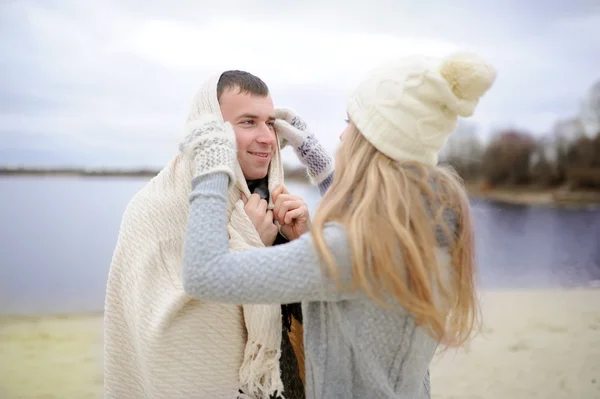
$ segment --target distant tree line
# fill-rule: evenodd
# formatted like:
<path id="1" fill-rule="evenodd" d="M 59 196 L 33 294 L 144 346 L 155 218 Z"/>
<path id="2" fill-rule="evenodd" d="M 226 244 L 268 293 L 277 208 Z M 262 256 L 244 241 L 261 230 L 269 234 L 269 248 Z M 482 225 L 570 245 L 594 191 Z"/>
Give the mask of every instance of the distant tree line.
<path id="1" fill-rule="evenodd" d="M 556 123 L 551 133 L 538 138 L 527 132 L 516 129 L 509 129 L 497 132 L 485 146 L 476 133 L 475 128 L 463 122 L 451 137 L 441 156 L 441 161 L 452 165 L 466 181 L 478 181 L 490 187 L 503 186 L 535 186 L 542 187 L 565 186 L 574 189 L 588 188 L 593 189 L 600 189 L 600 80 L 592 88 L 583 103 L 581 113 L 577 117 Z"/>

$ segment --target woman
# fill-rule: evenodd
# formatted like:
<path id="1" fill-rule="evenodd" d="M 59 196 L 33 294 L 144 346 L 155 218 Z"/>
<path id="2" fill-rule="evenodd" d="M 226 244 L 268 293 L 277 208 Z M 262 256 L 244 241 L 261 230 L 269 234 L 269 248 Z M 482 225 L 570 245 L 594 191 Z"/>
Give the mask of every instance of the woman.
<path id="1" fill-rule="evenodd" d="M 208 116 L 189 128 L 189 134 L 195 138 L 184 151 L 197 161 L 183 259 L 182 279 L 186 291 L 191 295 L 210 301 L 236 303 L 285 303 L 302 302 L 306 364 L 306 398 L 429 398 L 428 367 L 438 345 L 458 346 L 469 338 L 476 325 L 477 303 L 475 292 L 473 235 L 468 199 L 455 175 L 437 165 L 437 157 L 449 134 L 456 128 L 458 116 L 471 117 L 478 102 L 495 81 L 495 70 L 477 55 L 465 53 L 438 60 L 421 57 L 409 57 L 374 71 L 362 82 L 348 100 L 349 125 L 342 135 L 333 181 L 318 207 L 313 223 L 310 227 L 307 212 L 276 204 L 275 217 L 291 242 L 276 247 L 255 249 L 240 253 L 228 253 L 225 206 L 228 186 L 234 182 L 235 140 L 231 127 Z"/>

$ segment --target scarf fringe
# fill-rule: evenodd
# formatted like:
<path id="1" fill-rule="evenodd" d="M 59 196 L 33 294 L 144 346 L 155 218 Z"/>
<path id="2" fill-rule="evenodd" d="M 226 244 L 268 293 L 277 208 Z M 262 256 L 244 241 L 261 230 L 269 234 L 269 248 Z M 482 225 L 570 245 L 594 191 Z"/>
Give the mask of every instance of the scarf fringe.
<path id="1" fill-rule="evenodd" d="M 247 395 L 253 399 L 267 399 L 272 395 L 278 395 L 278 398 L 285 399 L 283 395 L 283 385 L 280 376 L 280 363 L 281 351 L 263 347 L 257 341 L 247 343 L 245 351 L 244 360 L 239 372 L 241 385 L 241 390 Z"/>

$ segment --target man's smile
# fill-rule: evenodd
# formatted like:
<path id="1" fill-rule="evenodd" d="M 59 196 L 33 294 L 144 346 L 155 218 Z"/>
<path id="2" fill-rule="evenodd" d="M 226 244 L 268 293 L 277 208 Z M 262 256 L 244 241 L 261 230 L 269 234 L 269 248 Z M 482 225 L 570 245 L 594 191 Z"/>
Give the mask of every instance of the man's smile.
<path id="1" fill-rule="evenodd" d="M 265 159 L 265 160 L 270 158 L 271 154 L 270 152 L 258 152 L 248 151 L 248 153 L 257 157 L 261 159 Z"/>

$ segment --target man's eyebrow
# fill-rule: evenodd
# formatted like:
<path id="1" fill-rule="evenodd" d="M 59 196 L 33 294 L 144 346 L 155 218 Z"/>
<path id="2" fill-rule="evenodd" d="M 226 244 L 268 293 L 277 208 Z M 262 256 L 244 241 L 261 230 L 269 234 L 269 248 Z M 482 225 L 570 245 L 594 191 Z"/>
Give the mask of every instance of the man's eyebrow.
<path id="1" fill-rule="evenodd" d="M 245 118 L 250 119 L 258 119 L 258 116 L 253 114 L 247 113 L 246 113 L 239 115 L 238 118 L 239 119 Z"/>
<path id="2" fill-rule="evenodd" d="M 247 113 L 241 114 L 243 115 L 238 116 L 238 119 L 244 119 L 242 118 L 251 119 L 260 119 L 258 115 Z M 270 121 L 272 121 L 276 119 L 277 118 L 273 115 L 269 115 L 267 119 Z"/>

